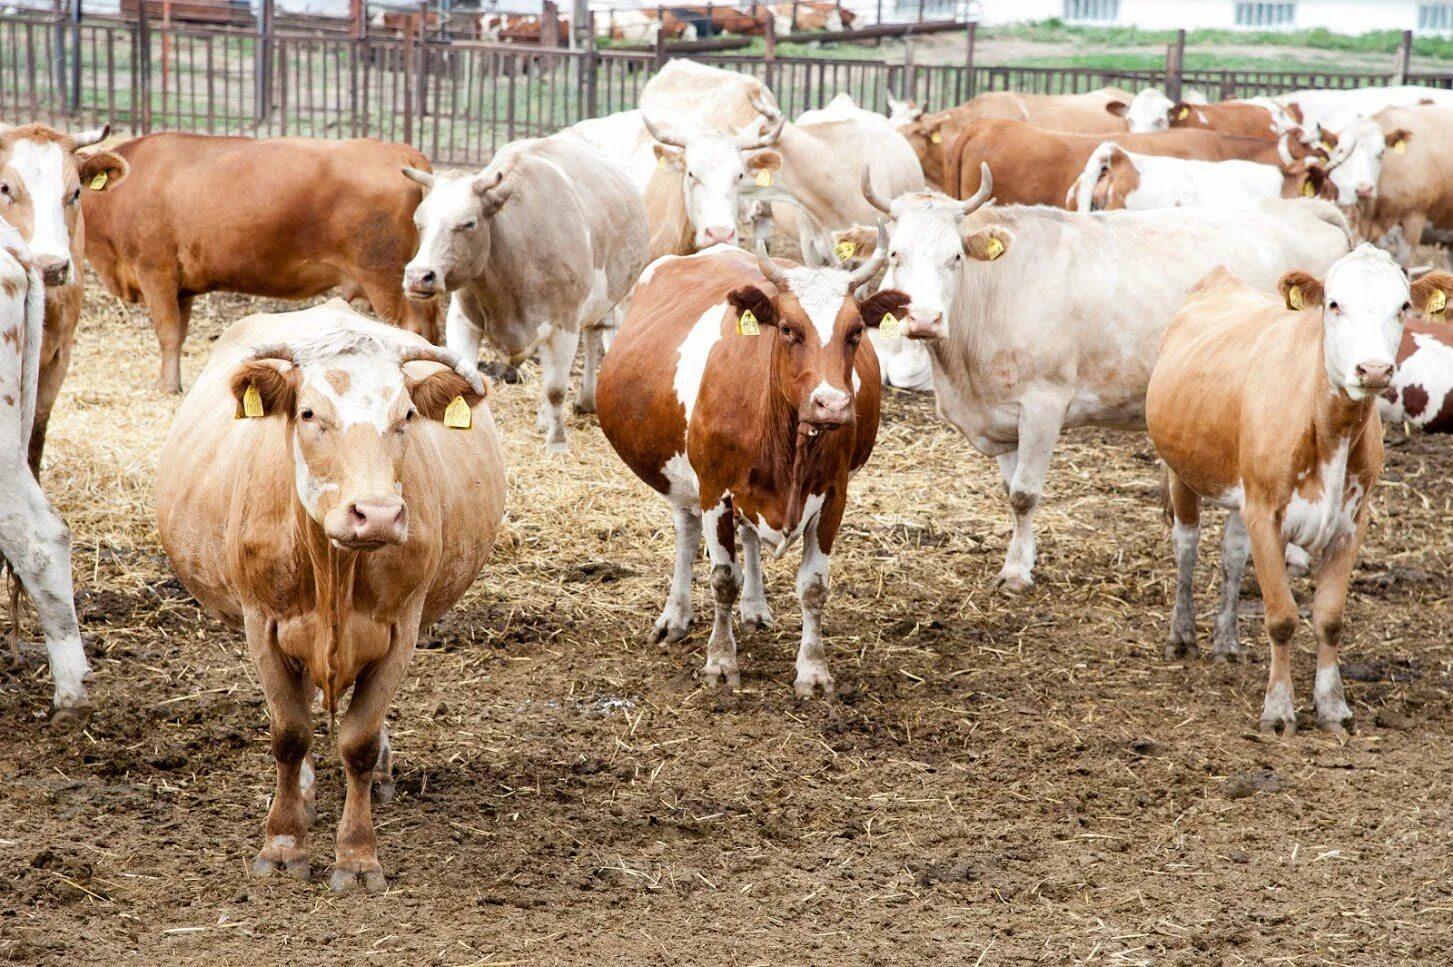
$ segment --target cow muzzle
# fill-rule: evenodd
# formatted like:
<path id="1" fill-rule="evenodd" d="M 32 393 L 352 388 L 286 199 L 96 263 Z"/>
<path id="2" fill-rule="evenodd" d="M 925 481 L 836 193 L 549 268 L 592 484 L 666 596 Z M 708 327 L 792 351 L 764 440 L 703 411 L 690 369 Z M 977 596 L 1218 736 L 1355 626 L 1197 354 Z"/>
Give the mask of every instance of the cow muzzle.
<path id="1" fill-rule="evenodd" d="M 407 267 L 404 274 L 404 290 L 407 297 L 417 300 L 429 300 L 443 293 L 443 280 L 439 273 L 431 268 L 423 267 Z"/>
<path id="2" fill-rule="evenodd" d="M 908 338 L 929 340 L 942 338 L 945 334 L 942 323 L 943 319 L 942 313 L 935 313 L 931 314 L 914 312 L 910 308 L 910 313 L 905 321 L 904 333 Z"/>
<path id="3" fill-rule="evenodd" d="M 835 429 L 853 423 L 855 415 L 852 396 L 840 390 L 824 391 L 820 389 L 813 392 L 799 418 L 806 430 L 807 436 L 815 436 L 819 431 Z"/>
<path id="4" fill-rule="evenodd" d="M 1359 384 L 1362 388 L 1372 392 L 1378 392 L 1387 388 L 1391 385 L 1395 370 L 1395 364 L 1388 362 L 1379 361 L 1375 362 L 1370 361 L 1357 364 L 1354 369 Z"/>
<path id="5" fill-rule="evenodd" d="M 408 514 L 406 504 L 399 498 L 380 498 L 354 501 L 330 513 L 325 523 L 325 531 L 334 545 L 347 550 L 362 551 L 375 550 L 386 546 L 403 544 L 407 537 Z"/>
<path id="6" fill-rule="evenodd" d="M 34 259 L 34 265 L 41 275 L 45 287 L 58 287 L 68 285 L 72 280 L 72 266 L 71 259 L 67 256 L 39 256 Z"/>
<path id="7" fill-rule="evenodd" d="M 736 238 L 736 228 L 727 226 L 712 226 L 704 229 L 702 233 L 704 246 L 708 247 L 719 244 L 733 244 Z"/>

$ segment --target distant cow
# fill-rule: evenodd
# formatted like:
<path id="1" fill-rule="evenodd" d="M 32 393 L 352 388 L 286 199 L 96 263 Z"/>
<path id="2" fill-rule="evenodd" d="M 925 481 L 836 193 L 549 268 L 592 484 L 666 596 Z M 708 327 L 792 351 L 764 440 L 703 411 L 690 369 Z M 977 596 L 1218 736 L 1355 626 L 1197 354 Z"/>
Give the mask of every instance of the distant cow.
<path id="1" fill-rule="evenodd" d="M 1175 103 L 1155 89 L 1147 89 L 1140 92 L 1124 114 L 1131 133 L 1147 133 L 1175 128 L 1197 128 L 1220 131 L 1220 133 L 1276 140 L 1292 120 L 1271 106 L 1236 100 L 1213 103 L 1185 99 Z"/>
<path id="2" fill-rule="evenodd" d="M 1413 427 L 1436 433 L 1453 433 L 1453 327 L 1445 323 L 1410 320 L 1405 325 L 1397 359 L 1397 369 L 1391 386 L 1379 397 L 1378 408 L 1384 422 L 1396 424 L 1405 423 Z"/>
<path id="3" fill-rule="evenodd" d="M 504 510 L 504 476 L 499 441 L 480 377 L 468 362 L 411 334 L 375 323 L 337 301 L 297 312 L 249 317 L 227 330 L 182 405 L 160 456 L 156 486 L 158 526 L 163 547 L 179 578 L 204 607 L 244 633 L 267 702 L 277 781 L 254 874 L 310 875 L 305 837 L 314 813 L 311 706 L 319 691 L 333 727 L 347 780 L 331 883 L 334 890 L 384 888 L 369 797 L 376 782 L 384 800 L 392 793 L 391 752 L 384 718 L 412 655 L 420 630 L 439 618 L 469 588 L 491 553 Z"/>
<path id="4" fill-rule="evenodd" d="M 1094 150 L 1074 188 L 1072 210 L 1091 211 L 1123 208 L 1133 210 L 1174 207 L 1216 207 L 1253 209 L 1271 198 L 1322 197 L 1327 185 L 1327 171 L 1319 162 L 1297 162 L 1284 167 L 1239 160 L 1207 161 L 1141 154 L 1107 141 Z"/>
<path id="5" fill-rule="evenodd" d="M 502 147 L 483 171 L 433 174 L 409 167 L 402 173 L 428 190 L 415 215 L 421 241 L 404 274 L 403 285 L 411 298 L 425 299 L 453 292 L 446 323 L 448 345 L 472 362 L 477 360 L 482 338 L 516 364 L 538 350 L 543 373 L 537 428 L 546 435 L 547 449 L 556 453 L 568 449 L 563 407 L 581 333 L 585 334 L 585 372 L 576 408 L 594 411 L 596 369 L 615 306 L 625 297 L 647 260 L 647 226 L 641 201 L 622 171 L 578 139 L 563 135 L 520 141 Z"/>
<path id="6" fill-rule="evenodd" d="M 1296 116 L 1303 129 L 1305 139 L 1309 144 L 1318 141 L 1322 131 L 1328 129 L 1338 132 L 1357 119 L 1370 117 L 1387 108 L 1432 104 L 1444 107 L 1453 107 L 1453 91 L 1417 85 L 1380 86 L 1351 89 L 1306 89 L 1274 96 L 1271 100 Z"/>
<path id="7" fill-rule="evenodd" d="M 86 254 L 110 292 L 128 302 L 144 302 L 155 326 L 162 353 L 159 387 L 162 392 L 181 392 L 180 357 L 195 296 L 212 291 L 232 291 L 274 299 L 308 299 L 340 286 L 361 290 L 378 316 L 437 342 L 439 304 L 406 302 L 401 285 L 404 266 L 415 248 L 416 236 L 411 217 L 423 193 L 398 176 L 401 167 L 428 168 L 426 159 L 411 147 L 372 140 L 270 139 L 160 133 L 119 144 L 115 151 L 131 165 L 131 175 L 119 189 L 85 194 Z"/>
<path id="8" fill-rule="evenodd" d="M 1453 229 L 1453 108 L 1430 106 L 1385 109 L 1374 117 L 1349 124 L 1334 140 L 1333 156 L 1339 163 L 1330 174 L 1338 189 L 1338 202 L 1349 206 L 1353 225 L 1365 239 L 1377 240 L 1399 226 L 1410 247 L 1420 244 L 1425 228 Z M 1412 252 L 1404 252 L 1404 262 L 1411 261 Z"/>
<path id="9" fill-rule="evenodd" d="M 1015 592 L 1032 586 L 1035 546 L 1032 524 L 1056 442 L 1064 429 L 1089 425 L 1135 428 L 1143 425 L 1144 393 L 1163 329 L 1193 284 L 1215 265 L 1226 264 L 1254 283 L 1270 288 L 1289 266 L 1324 268 L 1347 250 L 1351 233 L 1335 208 L 1318 200 L 1267 201 L 1258 212 L 1187 209 L 1079 214 L 1042 207 L 978 207 L 998 186 L 985 169 L 980 193 L 961 203 L 926 192 L 893 200 L 892 253 L 883 286 L 907 292 L 911 300 L 904 326 L 908 337 L 925 340 L 931 357 L 939 412 L 981 452 L 997 458 L 1015 517 L 1014 535 L 996 585 Z"/>
<path id="10" fill-rule="evenodd" d="M 657 260 L 641 278 L 628 316 L 601 372 L 599 421 L 608 440 L 633 471 L 673 505 L 677 559 L 667 604 L 655 626 L 654 639 L 680 640 L 691 623 L 692 564 L 705 530 L 716 611 L 702 676 L 707 683 L 740 684 L 731 613 L 740 593 L 743 628 L 753 630 L 772 624 L 761 573 L 761 545 L 778 558 L 800 537 L 804 549 L 796 583 L 804 617 L 794 688 L 799 698 L 834 689 L 821 637 L 821 612 L 827 600 L 829 559 L 845 508 L 849 475 L 868 461 L 879 423 L 879 375 L 871 347 L 860 343 L 865 331 L 891 312 L 901 316 L 906 296 L 884 291 L 859 304 L 852 293 L 878 270 L 881 254 L 854 272 L 798 267 L 722 246 L 697 255 Z M 734 532 L 742 538 L 743 562 L 738 565 Z"/>
<path id="11" fill-rule="evenodd" d="M 83 214 L 82 197 L 113 190 L 128 176 L 127 162 L 108 150 L 82 156 L 76 152 L 106 139 L 108 127 L 69 136 L 40 124 L 12 127 L 0 123 L 0 219 L 14 227 L 29 249 L 32 262 L 38 267 L 46 284 L 44 337 L 39 352 L 39 376 L 34 391 L 35 413 L 27 444 L 28 464 L 39 473 L 49 419 L 67 373 L 83 299 L 83 256 L 85 251 L 87 218 Z"/>
<path id="12" fill-rule="evenodd" d="M 1411 285 L 1389 255 L 1364 244 L 1326 269 L 1325 281 L 1303 271 L 1288 272 L 1279 282 L 1281 297 L 1256 290 L 1220 267 L 1198 285 L 1169 326 L 1146 395 L 1146 420 L 1152 439 L 1169 470 L 1167 499 L 1179 575 L 1168 657 L 1195 651 L 1196 629 L 1192 590 L 1201 500 L 1209 500 L 1229 509 L 1222 565 L 1224 592 L 1216 625 L 1215 652 L 1220 659 L 1237 655 L 1237 597 L 1248 548 L 1255 565 L 1272 653 L 1260 726 L 1290 734 L 1296 730 L 1290 643 L 1300 619 L 1283 562 L 1288 543 L 1321 557 L 1311 615 L 1319 649 L 1313 702 L 1320 727 L 1339 734 L 1353 717 L 1345 700 L 1338 659 L 1348 581 L 1368 523 L 1371 498 L 1383 466 L 1382 427 L 1374 401 L 1391 383 L 1405 319 L 1434 300 L 1444 305 L 1453 289 L 1453 275 L 1438 272 Z"/>
<path id="13" fill-rule="evenodd" d="M 34 603 L 45 640 L 54 687 L 53 704 L 57 710 L 82 707 L 88 699 L 84 682 L 89 672 L 74 607 L 69 531 L 42 491 L 30 469 L 27 452 L 37 408 L 37 389 L 48 293 L 43 280 L 46 267 L 54 263 L 33 257 L 17 231 L 0 219 L 0 445 L 11 455 L 0 461 L 0 554 Z"/>

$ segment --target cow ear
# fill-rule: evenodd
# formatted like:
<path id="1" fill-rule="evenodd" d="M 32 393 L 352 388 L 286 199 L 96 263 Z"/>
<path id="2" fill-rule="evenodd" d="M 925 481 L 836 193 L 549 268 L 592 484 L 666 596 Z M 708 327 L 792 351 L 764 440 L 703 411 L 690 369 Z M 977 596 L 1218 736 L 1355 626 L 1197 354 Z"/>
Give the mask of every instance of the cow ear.
<path id="1" fill-rule="evenodd" d="M 772 327 L 776 325 L 776 311 L 771 299 L 765 292 L 755 286 L 745 286 L 731 291 L 728 295 L 728 302 L 736 312 L 739 318 L 746 312 L 751 312 L 761 327 Z"/>
<path id="2" fill-rule="evenodd" d="M 1338 134 L 1325 128 L 1318 127 L 1318 141 L 1323 145 L 1326 150 L 1330 151 L 1335 149 L 1339 142 L 1339 138 Z"/>
<path id="3" fill-rule="evenodd" d="M 1395 153 L 1402 153 L 1406 150 L 1407 144 L 1412 138 L 1413 134 L 1402 127 L 1385 133 L 1385 147 Z"/>
<path id="4" fill-rule="evenodd" d="M 1112 115 L 1123 118 L 1125 117 L 1128 110 L 1129 105 L 1122 101 L 1114 100 L 1116 101 L 1110 101 L 1105 104 L 1105 110 Z"/>
<path id="5" fill-rule="evenodd" d="M 962 243 L 965 253 L 976 260 L 985 261 L 993 261 L 1001 257 L 1010 247 L 1013 237 L 1002 227 L 996 226 L 979 230 L 963 237 Z"/>
<path id="6" fill-rule="evenodd" d="M 291 417 L 295 407 L 300 375 L 296 366 L 279 360 L 251 360 L 241 364 L 232 377 L 230 387 L 236 403 L 235 418 L 281 415 L 284 419 Z"/>
<path id="7" fill-rule="evenodd" d="M 856 224 L 847 229 L 834 231 L 832 235 L 834 246 L 834 252 L 841 264 L 851 259 L 860 259 L 870 257 L 876 249 L 878 238 L 877 228 Z"/>
<path id="8" fill-rule="evenodd" d="M 677 147 L 666 145 L 660 142 L 654 142 L 653 147 L 658 166 L 662 168 L 679 171 L 684 170 L 684 151 Z"/>
<path id="9" fill-rule="evenodd" d="M 890 313 L 900 321 L 904 318 L 911 299 L 909 295 L 899 290 L 881 290 L 859 304 L 859 310 L 865 324 L 871 328 L 878 328 L 885 316 Z"/>
<path id="10" fill-rule="evenodd" d="M 91 190 L 101 191 L 114 186 L 129 174 L 129 163 L 119 155 L 111 151 L 98 151 L 85 156 L 80 160 L 79 175 L 81 184 Z"/>
<path id="11" fill-rule="evenodd" d="M 774 172 L 780 170 L 783 161 L 782 157 L 778 152 L 771 150 L 763 150 L 754 154 L 745 161 L 747 172 L 755 174 L 763 171 Z"/>
<path id="12" fill-rule="evenodd" d="M 1328 180 L 1326 168 L 1316 163 L 1306 163 L 1303 175 L 1300 194 L 1306 197 L 1321 197 Z"/>
<path id="13" fill-rule="evenodd" d="M 1410 300 L 1419 313 L 1441 318 L 1441 314 L 1446 311 L 1449 301 L 1449 296 L 1453 294 L 1453 274 L 1441 271 L 1434 271 L 1424 276 L 1410 285 Z"/>
<path id="14" fill-rule="evenodd" d="M 406 385 L 411 398 L 419 414 L 429 420 L 442 421 L 450 404 L 457 398 L 462 398 L 471 409 L 486 397 L 474 391 L 467 380 L 451 369 L 441 368 L 421 378 L 415 378 L 406 374 Z"/>
<path id="15" fill-rule="evenodd" d="M 1316 311 L 1322 307 L 1324 292 L 1322 282 L 1304 271 L 1291 271 L 1284 274 L 1279 281 L 1278 290 L 1282 296 L 1288 309 L 1299 311 L 1311 309 Z"/>

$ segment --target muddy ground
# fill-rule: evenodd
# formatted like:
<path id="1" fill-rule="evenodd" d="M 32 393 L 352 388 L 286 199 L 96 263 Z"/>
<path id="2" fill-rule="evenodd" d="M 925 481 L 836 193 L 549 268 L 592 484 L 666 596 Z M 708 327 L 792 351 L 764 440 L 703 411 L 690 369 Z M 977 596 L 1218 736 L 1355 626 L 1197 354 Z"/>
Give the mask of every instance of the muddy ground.
<path id="1" fill-rule="evenodd" d="M 791 557 L 767 568 L 778 629 L 742 638 L 744 688 L 735 694 L 698 688 L 709 599 L 699 564 L 696 632 L 675 646 L 642 643 L 665 595 L 672 554 L 667 506 L 619 465 L 590 418 L 575 419 L 569 457 L 548 459 L 531 427 L 536 383 L 497 385 L 492 403 L 509 444 L 509 520 L 496 556 L 465 601 L 422 641 L 392 718 L 399 796 L 377 812 L 388 895 L 334 897 L 325 885 L 343 783 L 321 721 L 319 817 L 311 840 L 314 882 L 247 879 L 272 785 L 263 700 L 240 637 L 197 609 L 160 557 L 150 497 L 156 457 L 176 402 L 152 390 L 157 350 L 143 315 L 93 293 L 55 426 L 44 480 L 75 532 L 78 603 L 93 666 L 94 713 L 79 730 L 48 726 L 49 678 L 34 647 L 20 669 L 0 657 L 0 961 L 37 965 L 330 964 L 1440 964 L 1453 959 L 1453 762 L 1449 582 L 1453 509 L 1451 441 L 1389 431 L 1388 473 L 1350 598 L 1345 659 L 1357 729 L 1346 746 L 1304 725 L 1290 741 L 1256 734 L 1266 667 L 1254 580 L 1248 575 L 1242 629 L 1252 660 L 1235 666 L 1162 661 L 1172 570 L 1151 448 L 1143 435 L 1075 432 L 1059 451 L 1041 521 L 1040 587 L 1018 600 L 990 592 L 1010 526 L 995 468 L 935 418 L 929 399 L 890 393 L 878 453 L 854 485 L 825 621 L 839 697 L 800 704 L 790 690 L 799 624 Z M 248 299 L 202 299 L 183 374 L 195 375 L 222 325 L 246 311 Z M 1202 635 L 1208 636 L 1216 555 L 1210 527 L 1201 569 Z M 1309 702 L 1314 654 L 1304 625 L 1294 669 L 1301 703 Z"/>

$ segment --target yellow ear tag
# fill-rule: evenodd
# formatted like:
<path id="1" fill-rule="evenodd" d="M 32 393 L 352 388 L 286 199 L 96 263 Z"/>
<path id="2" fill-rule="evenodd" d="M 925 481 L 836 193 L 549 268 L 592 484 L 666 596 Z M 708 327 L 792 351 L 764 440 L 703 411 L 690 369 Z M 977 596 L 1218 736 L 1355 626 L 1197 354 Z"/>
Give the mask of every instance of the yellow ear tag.
<path id="1" fill-rule="evenodd" d="M 472 427 L 472 413 L 470 407 L 462 396 L 456 396 L 448 405 L 445 411 L 443 423 L 448 428 L 468 430 Z"/>
<path id="2" fill-rule="evenodd" d="M 1401 154 L 1405 153 L 1406 149 L 1406 142 L 1404 139 L 1400 139 L 1393 144 L 1391 149 L 1394 153 Z"/>
<path id="3" fill-rule="evenodd" d="M 1005 249 L 1004 244 L 996 237 L 990 237 L 985 246 L 987 260 L 994 260 L 1001 256 Z"/>
<path id="4" fill-rule="evenodd" d="M 893 338 L 900 337 L 903 333 L 903 328 L 902 324 L 895 315 L 890 312 L 884 314 L 881 319 L 879 327 L 880 334 L 886 337 Z"/>
<path id="5" fill-rule="evenodd" d="M 1326 140 L 1321 140 L 1321 147 L 1326 151 L 1330 152 L 1335 150 L 1335 146 Z"/>
<path id="6" fill-rule="evenodd" d="M 108 175 L 106 171 L 101 171 L 96 174 L 90 182 L 88 187 L 94 191 L 100 191 L 104 189 L 108 180 Z"/>
<path id="7" fill-rule="evenodd" d="M 1307 197 L 1312 197 L 1316 195 L 1316 190 L 1311 182 L 1312 181 L 1305 181 L 1303 187 L 1303 195 Z"/>
<path id="8" fill-rule="evenodd" d="M 663 170 L 667 169 L 668 165 L 666 158 L 663 156 L 657 156 L 657 167 Z"/>
<path id="9" fill-rule="evenodd" d="M 1447 304 L 1447 295 L 1443 290 L 1439 289 L 1433 292 L 1428 301 L 1424 311 L 1436 321 L 1443 321 L 1445 311 Z"/>
<path id="10" fill-rule="evenodd" d="M 1190 112 L 1189 107 L 1183 106 L 1177 114 L 1177 120 L 1185 120 L 1188 116 Z"/>
<path id="11" fill-rule="evenodd" d="M 767 169 L 760 169 L 757 174 L 755 180 L 756 185 L 760 187 L 770 187 L 773 182 L 772 172 Z"/>
<path id="12" fill-rule="evenodd" d="M 243 416 L 250 419 L 263 417 L 265 413 L 260 393 L 254 384 L 249 384 L 243 394 Z"/>
<path id="13" fill-rule="evenodd" d="M 834 252 L 837 259 L 841 262 L 846 262 L 854 256 L 857 248 L 856 243 L 850 240 L 844 240 L 837 243 L 834 248 Z"/>
<path id="14" fill-rule="evenodd" d="M 932 144 L 941 144 L 943 140 L 942 132 L 936 130 L 931 133 L 929 139 Z"/>
<path id="15" fill-rule="evenodd" d="M 754 314 L 751 310 L 743 310 L 739 316 L 737 323 L 737 331 L 739 335 L 748 336 L 758 336 L 760 333 L 760 326 Z"/>
<path id="16" fill-rule="evenodd" d="M 1286 299 L 1287 303 L 1290 308 L 1297 311 L 1302 311 L 1305 307 L 1303 295 L 1300 286 L 1294 285 L 1288 289 Z"/>

